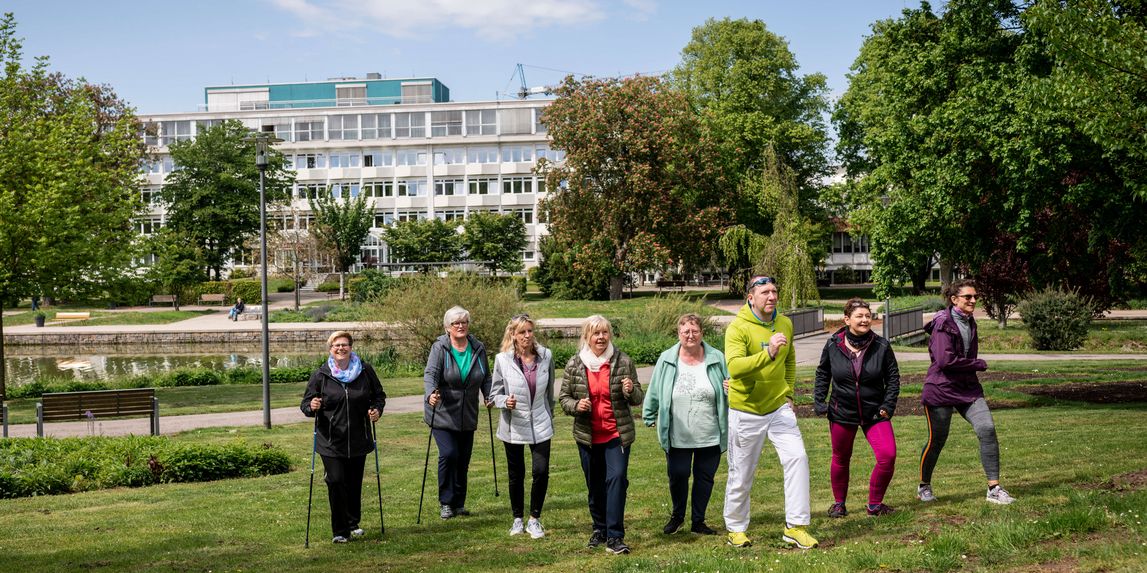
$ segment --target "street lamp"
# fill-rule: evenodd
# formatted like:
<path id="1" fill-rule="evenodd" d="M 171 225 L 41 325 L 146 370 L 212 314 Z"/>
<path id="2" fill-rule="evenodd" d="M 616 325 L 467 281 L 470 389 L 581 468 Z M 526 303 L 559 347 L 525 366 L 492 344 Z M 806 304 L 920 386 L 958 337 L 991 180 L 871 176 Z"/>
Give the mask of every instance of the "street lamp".
<path id="1" fill-rule="evenodd" d="M 261 316 L 262 340 L 262 388 L 264 425 L 267 430 L 271 428 L 269 356 L 269 316 L 266 223 L 265 175 L 268 165 L 267 155 L 271 145 L 283 141 L 271 131 L 254 132 L 248 140 L 255 142 L 256 150 L 256 166 L 259 171 L 260 247 L 261 283 L 262 311 Z"/>

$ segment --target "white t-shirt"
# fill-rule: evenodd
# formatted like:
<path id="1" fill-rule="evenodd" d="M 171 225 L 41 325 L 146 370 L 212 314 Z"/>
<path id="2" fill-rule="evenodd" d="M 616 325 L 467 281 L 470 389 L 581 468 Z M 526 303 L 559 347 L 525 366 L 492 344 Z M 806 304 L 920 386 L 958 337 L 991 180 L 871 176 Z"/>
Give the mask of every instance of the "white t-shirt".
<path id="1" fill-rule="evenodd" d="M 680 359 L 677 365 L 677 376 L 673 386 L 671 412 L 670 447 L 679 448 L 700 448 L 718 445 L 720 438 L 716 408 L 716 398 L 713 386 L 706 373 L 706 365 L 702 363 L 695 365 L 687 365 Z"/>

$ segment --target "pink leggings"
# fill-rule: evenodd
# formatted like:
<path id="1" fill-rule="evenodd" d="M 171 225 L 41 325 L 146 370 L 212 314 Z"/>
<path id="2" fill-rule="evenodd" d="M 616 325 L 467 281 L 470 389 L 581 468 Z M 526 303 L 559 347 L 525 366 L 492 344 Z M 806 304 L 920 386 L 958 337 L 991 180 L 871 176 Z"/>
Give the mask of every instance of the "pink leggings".
<path id="1" fill-rule="evenodd" d="M 868 504 L 881 503 L 895 470 L 896 444 L 891 422 L 886 420 L 872 425 L 864 429 L 864 433 L 873 450 L 876 462 L 870 478 Z M 831 485 L 836 502 L 842 503 L 846 501 L 849 481 L 849 466 L 858 425 L 844 425 L 830 422 L 830 434 L 832 449 L 830 472 Z"/>

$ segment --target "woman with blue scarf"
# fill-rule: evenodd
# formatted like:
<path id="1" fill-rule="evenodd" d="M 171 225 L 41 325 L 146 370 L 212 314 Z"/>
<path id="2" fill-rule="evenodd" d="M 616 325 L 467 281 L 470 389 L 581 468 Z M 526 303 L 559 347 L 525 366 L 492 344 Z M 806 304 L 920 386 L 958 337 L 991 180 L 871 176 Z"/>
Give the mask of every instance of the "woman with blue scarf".
<path id="1" fill-rule="evenodd" d="M 366 456 L 375 449 L 372 425 L 381 417 L 386 397 L 378 377 L 371 366 L 365 363 L 352 351 L 353 337 L 349 332 L 337 331 L 328 337 L 329 357 L 311 376 L 301 403 L 301 410 L 305 416 L 317 418 L 315 447 L 323 462 L 331 514 L 331 524 L 334 543 L 346 543 L 350 538 L 363 536 L 364 531 L 359 525 L 361 514 L 361 493 Z"/>

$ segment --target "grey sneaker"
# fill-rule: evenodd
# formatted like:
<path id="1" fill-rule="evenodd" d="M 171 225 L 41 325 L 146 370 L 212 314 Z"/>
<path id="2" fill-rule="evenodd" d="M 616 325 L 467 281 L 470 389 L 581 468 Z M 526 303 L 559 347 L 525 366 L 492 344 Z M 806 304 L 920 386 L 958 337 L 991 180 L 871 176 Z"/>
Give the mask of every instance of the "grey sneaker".
<path id="1" fill-rule="evenodd" d="M 364 536 L 366 532 L 361 528 L 357 527 L 351 531 L 349 535 L 353 538 L 356 538 Z"/>
<path id="2" fill-rule="evenodd" d="M 333 537 L 332 542 L 336 544 L 340 544 L 349 542 L 347 541 L 349 540 L 345 537 L 340 535 L 337 535 Z"/>
<path id="3" fill-rule="evenodd" d="M 440 511 L 440 519 L 452 519 L 455 515 L 454 510 L 448 505 L 442 505 Z"/>
<path id="4" fill-rule="evenodd" d="M 997 485 L 988 489 L 986 496 L 987 502 L 1003 505 L 1007 505 L 1017 501 L 1002 487 Z"/>
<path id="5" fill-rule="evenodd" d="M 527 522 L 525 530 L 534 539 L 538 539 L 545 536 L 545 531 L 539 519 L 531 517 Z"/>
<path id="6" fill-rule="evenodd" d="M 923 502 L 932 502 L 936 500 L 934 493 L 930 484 L 919 484 L 918 489 L 917 498 Z"/>
<path id="7" fill-rule="evenodd" d="M 525 527 L 523 522 L 521 518 L 514 518 L 512 525 L 509 531 L 509 535 L 513 536 L 521 534 L 525 532 Z"/>

